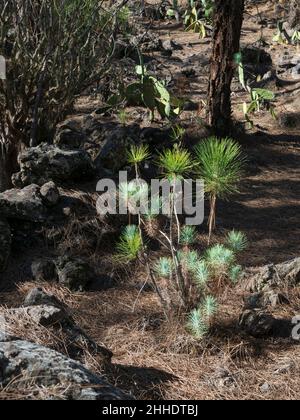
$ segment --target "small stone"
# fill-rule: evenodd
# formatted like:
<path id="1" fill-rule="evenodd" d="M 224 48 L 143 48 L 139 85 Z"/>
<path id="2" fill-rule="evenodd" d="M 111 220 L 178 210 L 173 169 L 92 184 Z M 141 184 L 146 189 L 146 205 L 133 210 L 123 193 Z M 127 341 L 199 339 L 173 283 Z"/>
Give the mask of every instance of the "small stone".
<path id="1" fill-rule="evenodd" d="M 54 206 L 58 203 L 60 196 L 59 191 L 57 187 L 54 182 L 50 181 L 42 186 L 40 190 L 41 195 L 45 205 L 50 207 Z"/>
<path id="2" fill-rule="evenodd" d="M 269 393 L 270 391 L 270 385 L 268 383 L 264 383 L 264 384 L 260 386 L 260 389 L 261 393 Z"/>
<path id="3" fill-rule="evenodd" d="M 292 361 L 288 361 L 279 366 L 274 370 L 274 375 L 281 375 L 288 374 L 294 367 L 295 369 L 295 363 Z"/>
<path id="4" fill-rule="evenodd" d="M 68 315 L 64 309 L 52 306 L 46 305 L 40 305 L 38 306 L 26 307 L 26 313 L 31 317 L 33 321 L 40 325 L 45 326 L 51 326 L 55 324 L 60 323 L 68 319 Z M 20 311 L 23 309 L 19 309 Z"/>
<path id="5" fill-rule="evenodd" d="M 295 128 L 300 127 L 300 118 L 298 113 L 284 113 L 280 115 L 278 121 L 280 127 L 285 128 Z"/>
<path id="6" fill-rule="evenodd" d="M 298 79 L 300 78 L 300 63 L 298 63 L 294 68 L 293 66 L 291 73 L 293 77 L 293 78 Z"/>
<path id="7" fill-rule="evenodd" d="M 179 43 L 171 39 L 170 40 L 166 40 L 162 42 L 163 49 L 167 51 L 173 51 L 182 50 L 183 48 Z"/>
<path id="8" fill-rule="evenodd" d="M 288 304 L 290 303 L 286 296 L 283 295 L 283 294 L 275 292 L 276 291 L 269 291 L 271 292 L 266 292 L 265 297 L 265 302 L 266 306 L 269 305 L 273 307 L 275 307 L 279 305 Z"/>

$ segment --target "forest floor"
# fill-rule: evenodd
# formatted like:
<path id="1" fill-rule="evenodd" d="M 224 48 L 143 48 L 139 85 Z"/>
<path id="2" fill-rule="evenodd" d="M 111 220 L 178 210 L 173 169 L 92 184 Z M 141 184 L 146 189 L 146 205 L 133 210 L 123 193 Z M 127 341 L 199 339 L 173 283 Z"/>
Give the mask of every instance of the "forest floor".
<path id="1" fill-rule="evenodd" d="M 92 291 L 74 295 L 68 300 L 68 304 L 77 322 L 95 341 L 102 343 L 114 353 L 113 368 L 106 374 L 111 382 L 132 393 L 137 399 L 299 399 L 300 369 L 299 347 L 294 341 L 283 339 L 254 339 L 239 331 L 238 319 L 243 307 L 244 291 L 237 289 L 227 291 L 221 299 L 221 309 L 209 338 L 199 345 L 187 335 L 183 325 L 178 322 L 165 323 L 155 294 L 151 291 L 139 293 L 140 285 L 146 279 L 142 267 L 137 267 L 127 274 L 116 272 L 122 278 L 116 286 L 106 291 Z M 282 83 L 275 87 L 277 122 L 266 110 L 254 117 L 255 128 L 241 134 L 241 141 L 248 159 L 247 172 L 240 189 L 240 194 L 229 202 L 221 202 L 218 208 L 218 226 L 214 241 L 221 240 L 225 233 L 233 229 L 241 230 L 247 234 L 250 246 L 242 257 L 242 264 L 248 267 L 281 262 L 300 255 L 300 133 L 300 81 L 283 72 L 279 77 Z M 157 32 L 162 39 L 172 39 L 182 46 L 182 50 L 175 51 L 172 57 L 164 57 L 159 53 L 152 53 L 158 73 L 162 75 L 172 74 L 174 92 L 187 96 L 192 100 L 199 103 L 206 98 L 210 44 L 208 39 L 201 40 L 197 34 L 187 33 L 178 25 L 162 22 L 154 24 L 150 30 Z M 13 255 L 14 263 L 5 276 L 11 287 L 0 296 L 2 301 L 9 306 L 15 305 L 32 285 L 28 272 L 28 262 L 45 251 L 34 249 Z M 261 37 L 270 45 L 266 48 L 276 64 L 286 49 L 292 56 L 300 53 L 298 47 L 275 45 L 272 41 L 275 29 L 264 27 L 262 34 L 257 8 L 247 10 L 243 29 L 242 46 L 254 45 Z M 289 319 L 299 313 L 300 294 L 298 290 L 285 290 L 292 304 L 271 310 L 277 317 Z M 183 113 L 182 120 L 192 138 L 197 137 L 197 118 L 202 117 L 202 108 L 197 111 Z M 245 93 L 235 81 L 233 97 L 234 118 L 243 120 L 242 105 L 246 98 Z M 111 251 L 114 245 L 109 245 L 95 256 L 95 262 L 113 272 L 111 265 Z M 77 105 L 78 114 L 88 113 L 94 105 L 95 98 L 82 97 Z M 290 128 L 282 125 L 280 116 L 287 113 L 299 114 L 296 127 Z M 190 78 L 182 76 L 182 70 L 196 63 L 203 68 L 203 74 Z M 129 120 L 145 125 L 149 124 L 138 111 L 128 108 Z M 261 14 L 270 21 L 274 20 L 274 14 L 268 5 L 263 4 L 258 7 Z M 200 240 L 206 236 L 208 228 L 204 224 L 199 233 Z M 18 289 L 11 286 L 12 278 L 15 284 L 22 282 Z M 84 186 L 77 188 L 84 193 Z M 55 286 L 49 286 L 55 294 Z"/>

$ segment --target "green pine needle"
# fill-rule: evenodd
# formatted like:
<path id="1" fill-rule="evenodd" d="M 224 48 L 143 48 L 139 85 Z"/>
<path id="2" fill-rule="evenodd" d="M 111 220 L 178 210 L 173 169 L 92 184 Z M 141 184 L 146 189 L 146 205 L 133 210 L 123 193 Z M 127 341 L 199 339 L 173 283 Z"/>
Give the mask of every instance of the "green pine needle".
<path id="1" fill-rule="evenodd" d="M 230 195 L 237 192 L 238 181 L 240 181 L 243 167 L 245 160 L 242 155 L 241 146 L 233 140 L 229 138 L 220 139 L 215 137 L 212 137 L 200 143 L 195 149 L 196 155 L 196 167 L 198 174 L 205 182 L 205 189 L 208 194 L 216 196 L 220 198 L 226 198 Z"/>
<path id="2" fill-rule="evenodd" d="M 155 264 L 154 268 L 159 277 L 165 278 L 169 278 L 172 274 L 173 270 L 173 263 L 171 259 L 166 257 L 163 257 L 159 259 L 159 261 Z"/>
<path id="3" fill-rule="evenodd" d="M 207 250 L 206 255 L 206 260 L 209 266 L 215 269 L 224 269 L 229 267 L 233 264 L 235 260 L 235 256 L 233 251 L 225 247 L 224 245 L 219 244 Z"/>
<path id="4" fill-rule="evenodd" d="M 178 147 L 174 147 L 173 149 L 169 149 L 162 152 L 158 157 L 157 163 L 162 169 L 164 177 L 165 175 L 169 179 L 174 180 L 178 179 L 182 179 L 189 175 L 194 165 L 192 157 L 190 153 L 186 150 Z"/>
<path id="5" fill-rule="evenodd" d="M 132 225 L 125 228 L 117 245 L 117 257 L 121 260 L 125 262 L 129 262 L 133 261 L 137 259 L 142 249 L 142 239 L 139 230 L 137 226 Z"/>
<path id="6" fill-rule="evenodd" d="M 206 297 L 202 305 L 201 304 L 202 313 L 205 318 L 205 319 L 209 320 L 213 317 L 214 317 L 217 312 L 218 308 L 218 304 L 216 299 L 212 296 L 206 296 Z"/>
<path id="7" fill-rule="evenodd" d="M 193 245 L 196 241 L 197 235 L 196 228 L 193 226 L 184 226 L 181 231 L 180 242 L 181 244 L 186 246 Z"/>
<path id="8" fill-rule="evenodd" d="M 127 154 L 127 158 L 128 162 L 129 163 L 133 165 L 141 163 L 146 160 L 148 160 L 151 156 L 148 145 L 140 145 L 138 146 L 132 146 L 130 150 Z"/>
<path id="9" fill-rule="evenodd" d="M 194 309 L 190 314 L 188 318 L 187 327 L 187 328 L 194 338 L 201 340 L 202 339 L 207 335 L 209 330 L 208 326 L 205 322 L 204 320 L 200 309 Z"/>
<path id="10" fill-rule="evenodd" d="M 246 250 L 248 246 L 248 242 L 247 238 L 245 234 L 241 232 L 233 230 L 233 231 L 229 233 L 226 239 L 226 243 L 229 248 L 235 253 L 237 254 Z"/>

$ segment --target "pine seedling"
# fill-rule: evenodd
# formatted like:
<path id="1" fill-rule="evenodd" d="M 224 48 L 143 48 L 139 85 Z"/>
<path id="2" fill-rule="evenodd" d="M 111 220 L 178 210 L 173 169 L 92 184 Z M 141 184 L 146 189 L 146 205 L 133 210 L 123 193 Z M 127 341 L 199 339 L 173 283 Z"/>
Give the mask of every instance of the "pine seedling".
<path id="1" fill-rule="evenodd" d="M 137 165 L 149 159 L 150 159 L 151 155 L 148 145 L 140 145 L 138 146 L 132 146 L 127 154 L 127 159 L 129 164 L 133 165 Z"/>
<path id="2" fill-rule="evenodd" d="M 161 257 L 155 265 L 154 269 L 158 276 L 162 278 L 168 278 L 172 275 L 173 271 L 173 263 L 171 258 L 163 257 Z"/>
<path id="3" fill-rule="evenodd" d="M 208 267 L 205 261 L 198 261 L 193 271 L 194 279 L 195 282 L 197 286 L 201 289 L 205 288 L 206 287 L 210 277 L 210 275 Z"/>
<path id="4" fill-rule="evenodd" d="M 243 270 L 241 266 L 239 265 L 234 265 L 236 266 L 231 267 L 228 274 L 229 278 L 232 282 L 234 285 L 238 283 L 243 273 Z"/>
<path id="5" fill-rule="evenodd" d="M 201 306 L 201 310 L 204 318 L 205 319 L 209 322 L 216 314 L 218 310 L 218 304 L 216 299 L 212 296 L 206 296 Z"/>
<path id="6" fill-rule="evenodd" d="M 209 195 L 210 201 L 209 232 L 209 244 L 216 225 L 216 209 L 217 199 L 228 199 L 230 195 L 238 191 L 238 184 L 241 178 L 243 167 L 245 160 L 242 155 L 241 146 L 233 140 L 229 138 L 220 139 L 215 137 L 212 137 L 200 143 L 195 149 L 196 155 L 196 170 L 199 176 L 204 180 L 206 193 Z"/>
<path id="7" fill-rule="evenodd" d="M 190 174 L 193 167 L 193 160 L 191 154 L 186 150 L 179 147 L 174 147 L 173 149 L 169 149 L 164 151 L 159 155 L 157 163 L 162 169 L 163 175 L 170 180 L 181 180 Z"/>
<path id="8" fill-rule="evenodd" d="M 123 262 L 130 262 L 138 259 L 138 258 L 143 246 L 142 239 L 139 230 L 137 226 L 132 225 L 125 228 L 117 245 L 117 257 Z"/>
<path id="9" fill-rule="evenodd" d="M 194 338 L 200 340 L 204 338 L 208 333 L 209 329 L 208 326 L 204 320 L 203 317 L 202 313 L 200 309 L 194 309 L 190 314 L 188 318 L 187 328 Z"/>
<path id="10" fill-rule="evenodd" d="M 246 250 L 248 246 L 248 242 L 247 238 L 245 234 L 241 232 L 233 230 L 227 236 L 226 241 L 226 245 L 236 254 L 240 253 Z"/>
<path id="11" fill-rule="evenodd" d="M 180 242 L 182 245 L 187 247 L 193 245 L 196 241 L 197 235 L 196 228 L 193 226 L 184 226 L 181 231 L 180 240 Z"/>
<path id="12" fill-rule="evenodd" d="M 235 256 L 233 251 L 227 248 L 223 245 L 222 244 L 218 244 L 213 247 L 207 250 L 206 254 L 206 258 L 205 258 L 209 266 L 210 267 L 214 269 L 227 269 L 233 264 L 235 260 Z"/>

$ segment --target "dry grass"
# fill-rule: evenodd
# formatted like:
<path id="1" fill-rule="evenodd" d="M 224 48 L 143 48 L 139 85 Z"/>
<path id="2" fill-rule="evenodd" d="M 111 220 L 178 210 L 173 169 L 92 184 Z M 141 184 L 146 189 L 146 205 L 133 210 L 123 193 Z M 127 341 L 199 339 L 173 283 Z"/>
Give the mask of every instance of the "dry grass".
<path id="1" fill-rule="evenodd" d="M 66 306 L 71 308 L 75 307 L 79 305 L 80 299 L 84 299 L 83 293 L 77 293 L 71 291 L 67 288 L 55 283 L 51 283 L 30 281 L 23 283 L 17 285 L 17 291 L 22 302 L 26 295 L 34 288 L 43 288 L 44 292 L 50 295 L 54 295 L 58 300 Z"/>
<path id="2" fill-rule="evenodd" d="M 37 401 L 44 400 L 67 400 L 68 397 L 64 395 L 66 394 L 67 388 L 63 389 L 62 384 L 45 387 L 37 385 L 35 380 L 31 378 L 17 378 L 6 386 L 4 389 L 0 389 L 0 400 L 12 400 L 10 401 L 23 400 Z M 26 386 L 23 384 L 26 383 Z"/>
<path id="3" fill-rule="evenodd" d="M 297 399 L 300 382 L 300 360 L 297 343 L 289 340 L 277 339 L 254 339 L 241 332 L 238 326 L 238 319 L 243 307 L 243 291 L 228 289 L 221 298 L 220 312 L 208 338 L 199 343 L 187 334 L 183 320 L 175 320 L 167 324 L 164 319 L 156 295 L 151 292 L 143 292 L 136 301 L 139 294 L 139 289 L 132 280 L 127 286 L 123 283 L 120 287 L 105 291 L 76 294 L 72 294 L 67 290 L 56 285 L 46 284 L 41 285 L 46 292 L 54 294 L 68 306 L 77 323 L 97 342 L 103 344 L 114 353 L 113 365 L 104 372 L 110 382 L 140 399 L 201 400 L 256 400 Z M 30 320 L 26 320 L 28 328 L 18 331 L 18 319 L 11 326 L 13 333 L 22 334 L 22 338 L 45 345 L 63 352 L 63 338 L 52 331 L 36 325 L 29 325 Z M 299 289 L 288 290 L 290 305 L 279 307 L 271 311 L 275 317 L 289 319 L 295 315 L 299 306 Z M 87 352 L 83 361 L 94 371 L 103 374 L 103 369 L 94 356 Z M 30 398 L 43 399 L 48 390 L 37 390 L 33 387 L 28 394 Z M 23 297 L 36 283 L 26 283 L 19 287 L 18 293 Z M 0 398 L 9 399 L 13 388 L 2 391 Z M 269 387 L 265 392 L 261 387 L 267 383 Z M 48 394 L 55 396 L 55 389 Z M 20 400 L 29 397 L 20 395 Z"/>
<path id="4" fill-rule="evenodd" d="M 117 386 L 130 391 L 139 399 L 165 399 L 178 400 L 227 399 L 296 399 L 300 382 L 299 378 L 300 364 L 297 343 L 286 340 L 278 340 L 272 339 L 258 340 L 245 335 L 239 329 L 237 323 L 242 307 L 242 295 L 237 291 L 232 291 L 225 296 L 221 305 L 221 311 L 209 338 L 200 344 L 186 333 L 183 322 L 165 323 L 156 296 L 152 293 L 143 293 L 137 304 L 135 312 L 131 310 L 139 290 L 129 287 L 121 292 L 117 289 L 95 294 L 90 294 L 75 313 L 78 321 L 96 341 L 101 341 L 114 353 L 113 368 L 108 374 L 108 379 Z M 293 302 L 290 309 L 284 307 L 277 310 L 277 317 L 295 315 Z M 286 373 L 274 374 L 284 362 L 291 365 Z M 219 377 L 218 371 L 222 368 L 229 372 L 226 378 Z M 261 390 L 261 386 L 266 383 L 270 385 L 269 391 L 265 393 Z"/>

